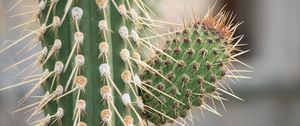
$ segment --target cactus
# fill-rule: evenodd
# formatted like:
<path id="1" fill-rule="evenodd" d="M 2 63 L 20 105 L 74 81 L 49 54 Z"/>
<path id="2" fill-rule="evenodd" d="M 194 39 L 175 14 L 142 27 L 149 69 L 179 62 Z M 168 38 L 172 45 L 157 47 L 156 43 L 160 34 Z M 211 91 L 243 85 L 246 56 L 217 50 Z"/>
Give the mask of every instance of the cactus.
<path id="1" fill-rule="evenodd" d="M 191 109 L 199 106 L 203 109 L 210 111 L 218 115 L 221 115 L 216 111 L 209 107 L 206 99 L 216 100 L 222 103 L 222 98 L 219 94 L 219 92 L 228 94 L 242 100 L 242 99 L 220 88 L 221 80 L 225 77 L 234 77 L 238 78 L 240 77 L 229 74 L 231 71 L 229 67 L 232 60 L 237 56 L 245 52 L 245 51 L 235 54 L 237 43 L 233 43 L 234 38 L 232 38 L 233 32 L 239 24 L 232 26 L 226 23 L 231 22 L 229 13 L 221 11 L 216 16 L 213 16 L 210 10 L 202 20 L 197 20 L 184 28 L 182 31 L 178 32 L 167 41 L 164 51 L 175 59 L 172 60 L 164 55 L 158 54 L 158 56 L 147 62 L 150 66 L 159 71 L 159 73 L 168 79 L 171 83 L 157 74 L 147 70 L 141 71 L 141 78 L 147 82 L 147 85 L 151 85 L 156 88 L 148 88 L 154 95 L 160 97 L 157 99 L 153 97 L 146 92 L 141 93 L 145 105 L 153 107 L 150 109 L 155 109 L 163 113 L 163 114 L 155 116 L 149 112 L 145 113 L 146 118 L 157 125 L 162 125 L 168 122 L 173 122 L 180 117 L 185 117 L 191 114 Z M 168 94 L 168 96 L 159 95 L 161 91 Z"/>
<path id="2" fill-rule="evenodd" d="M 197 107 L 220 115 L 215 109 L 209 106 L 205 99 L 217 100 L 221 102 L 226 98 L 220 97 L 220 92 L 239 98 L 222 87 L 221 82 L 225 78 L 246 78 L 242 76 L 236 76 L 231 74 L 240 70 L 233 71 L 229 64 L 234 61 L 245 64 L 234 58 L 248 51 L 242 51 L 237 48 L 242 36 L 233 37 L 235 30 L 239 24 L 232 25 L 232 14 L 221 11 L 213 16 L 211 8 L 204 18 L 188 25 L 184 23 L 182 30 L 160 34 L 156 29 L 162 24 L 176 24 L 153 19 L 151 9 L 141 0 L 67 0 L 63 1 L 55 0 L 40 0 L 38 10 L 34 18 L 40 20 L 41 27 L 26 35 L 0 51 L 3 52 L 29 36 L 35 35 L 34 39 L 30 44 L 30 49 L 42 45 L 43 49 L 39 52 L 19 62 L 20 63 L 33 57 L 37 58 L 35 65 L 43 68 L 44 72 L 37 78 L 31 79 L 30 74 L 23 82 L 0 89 L 0 91 L 36 82 L 25 96 L 20 101 L 25 101 L 41 86 L 45 93 L 38 102 L 24 107 L 15 111 L 29 110 L 33 113 L 29 116 L 28 121 L 41 112 L 45 112 L 45 117 L 32 123 L 39 126 L 50 125 L 74 126 L 121 125 L 129 126 L 136 125 L 142 126 L 147 125 L 149 121 L 156 125 L 161 125 L 173 122 L 184 126 L 186 122 L 177 119 L 191 115 L 191 109 Z M 168 35 L 170 39 L 162 49 L 151 43 L 153 38 L 162 42 Z M 149 59 L 144 50 L 149 50 L 154 56 Z M 33 67 L 31 74 L 38 70 Z"/>

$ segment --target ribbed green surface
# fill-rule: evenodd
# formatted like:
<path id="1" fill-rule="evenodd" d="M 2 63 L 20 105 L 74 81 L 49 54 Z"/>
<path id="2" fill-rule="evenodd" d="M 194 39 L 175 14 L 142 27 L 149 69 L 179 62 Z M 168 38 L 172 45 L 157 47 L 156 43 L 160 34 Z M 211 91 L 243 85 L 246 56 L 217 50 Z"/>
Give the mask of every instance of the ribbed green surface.
<path id="1" fill-rule="evenodd" d="M 99 69 L 99 65 L 106 62 L 102 59 L 97 59 L 100 53 L 98 47 L 100 42 L 104 42 L 104 34 L 99 30 L 98 23 L 99 21 L 104 19 L 104 12 L 96 6 L 96 0 L 74 0 L 67 15 L 65 20 L 59 28 L 54 33 L 48 29 L 43 40 L 43 45 L 51 49 L 53 43 L 56 38 L 61 39 L 62 43 L 62 47 L 58 56 L 53 57 L 46 63 L 45 67 L 52 71 L 54 68 L 54 63 L 59 60 L 66 63 L 74 43 L 73 36 L 76 31 L 75 23 L 71 15 L 71 11 L 73 7 L 80 7 L 83 11 L 83 16 L 79 24 L 80 31 L 84 33 L 84 40 L 79 53 L 83 55 L 85 59 L 85 63 L 80 71 L 80 75 L 84 75 L 87 79 L 88 83 L 85 89 L 85 93 L 81 93 L 80 98 L 85 100 L 87 105 L 86 108 L 86 113 L 81 117 L 81 121 L 85 122 L 90 126 L 99 126 L 103 123 L 100 116 L 101 110 L 108 108 L 108 104 L 102 98 L 100 94 L 100 88 L 108 83 L 100 76 Z M 124 93 L 128 92 L 128 88 L 121 79 L 121 74 L 127 67 L 120 57 L 120 52 L 122 48 L 127 48 L 126 41 L 121 38 L 119 34 L 119 28 L 124 25 L 129 25 L 128 20 L 121 16 L 116 8 L 110 0 L 108 7 L 105 9 L 106 19 L 109 27 L 112 31 L 107 32 L 106 36 L 109 47 L 109 51 L 108 60 L 111 67 L 111 77 L 121 92 Z M 54 115 L 57 110 L 57 107 L 62 107 L 64 110 L 64 116 L 60 123 L 64 126 L 70 126 L 74 123 L 72 118 L 76 103 L 75 103 L 77 92 L 77 90 L 59 100 L 58 102 L 52 102 L 47 105 L 46 109 L 46 114 Z M 70 76 L 71 72 L 75 65 L 74 58 L 76 54 L 76 50 L 72 57 L 71 62 L 65 72 L 61 74 L 60 80 L 57 84 L 65 85 Z M 67 1 L 60 0 L 55 9 L 51 13 L 47 26 L 51 23 L 53 16 L 63 17 L 64 11 Z M 122 117 L 131 113 L 130 110 L 126 109 L 122 102 L 121 97 L 115 92 L 113 97 L 115 102 L 115 105 Z M 114 114 L 111 124 L 114 125 L 122 125 L 120 118 Z M 49 91 L 52 80 L 50 77 L 47 81 L 44 87 L 45 91 Z M 43 14 L 40 18 L 40 22 L 44 22 L 46 16 L 49 8 L 46 8 L 43 12 Z M 118 5 L 125 2 L 122 0 L 115 0 L 116 4 Z M 49 1 L 48 1 L 47 7 L 51 6 Z M 139 120 L 134 119 L 136 124 Z M 58 125 L 58 123 L 53 123 L 52 125 Z M 50 93 L 56 88 L 54 87 Z"/>
<path id="2" fill-rule="evenodd" d="M 59 52 L 59 55 L 56 57 L 50 58 L 46 64 L 45 63 L 44 68 L 48 68 L 49 70 L 53 70 L 54 68 L 55 61 L 59 61 L 66 62 L 68 57 L 68 55 L 71 51 L 72 42 L 73 36 L 71 25 L 71 20 L 73 20 L 69 18 L 69 13 L 67 17 L 59 29 L 53 32 L 54 31 L 47 30 L 47 31 L 44 36 L 43 42 L 42 42 L 44 46 L 47 46 L 48 50 L 51 49 L 55 39 L 58 38 L 63 42 L 62 47 Z M 64 97 L 59 101 L 58 102 L 52 101 L 46 106 L 46 113 L 50 114 L 51 115 L 56 113 L 58 106 L 62 107 L 64 110 L 64 115 L 62 119 L 63 120 L 62 124 L 67 126 L 71 126 L 73 124 L 72 120 L 73 112 L 73 99 L 72 95 L 69 95 Z M 61 17 L 63 16 L 64 12 L 58 10 L 62 10 L 64 9 L 67 2 L 68 1 L 60 1 L 61 3 L 56 6 L 56 10 L 52 11 L 50 15 L 49 20 L 47 24 L 48 25 L 52 23 L 52 17 L 55 15 Z M 70 68 L 62 74 L 60 80 L 58 84 L 62 85 L 63 86 L 65 85 L 71 72 Z M 42 14 L 40 18 L 40 23 L 44 22 L 48 12 L 49 11 L 45 11 L 48 10 L 50 6 L 46 6 L 45 10 Z M 51 78 L 45 82 L 44 88 L 45 92 L 50 90 L 50 86 L 52 82 Z M 55 85 L 51 91 L 55 90 L 56 86 L 57 85 Z M 56 123 L 51 124 L 54 125 L 58 125 L 57 121 Z"/>

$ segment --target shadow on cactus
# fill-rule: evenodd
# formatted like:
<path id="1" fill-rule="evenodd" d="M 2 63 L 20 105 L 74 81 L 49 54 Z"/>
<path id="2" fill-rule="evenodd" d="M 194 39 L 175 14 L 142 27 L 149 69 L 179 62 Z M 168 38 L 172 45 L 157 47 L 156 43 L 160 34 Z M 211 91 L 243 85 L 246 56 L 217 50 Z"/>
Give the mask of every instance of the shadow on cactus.
<path id="1" fill-rule="evenodd" d="M 41 26 L 0 51 L 2 53 L 29 37 L 34 36 L 33 40 L 20 52 L 43 47 L 41 51 L 17 63 L 7 67 L 4 71 L 35 57 L 36 62 L 23 70 L 29 73 L 22 82 L 0 89 L 0 91 L 20 86 L 34 84 L 27 94 L 20 101 L 25 101 L 42 86 L 45 93 L 38 102 L 26 106 L 15 111 L 32 111 L 31 116 L 27 117 L 30 124 L 40 126 L 53 125 L 72 126 L 123 125 L 128 126 L 137 125 L 142 126 L 151 123 L 155 125 L 163 125 L 167 123 L 173 123 L 181 125 L 187 125 L 183 118 L 192 116 L 190 111 L 194 108 L 199 108 L 220 115 L 207 101 L 218 101 L 223 105 L 224 98 L 222 94 L 230 95 L 241 100 L 222 84 L 223 79 L 230 79 L 249 78 L 247 77 L 233 74 L 244 70 L 235 70 L 230 62 L 236 62 L 247 65 L 235 58 L 247 52 L 238 48 L 244 44 L 239 44 L 242 36 L 233 37 L 235 30 L 240 24 L 233 24 L 233 14 L 222 11 L 213 16 L 211 8 L 203 19 L 195 19 L 195 22 L 188 24 L 180 24 L 162 21 L 152 18 L 156 14 L 141 0 L 67 0 L 63 1 L 55 0 L 40 0 L 38 9 L 33 17 L 34 21 L 39 20 Z M 157 32 L 166 25 L 175 26 L 182 30 L 165 33 Z M 168 39 L 164 47 L 158 47 L 151 42 L 154 40 L 163 42 Z M 45 113 L 44 117 L 38 120 L 32 119 L 40 113 Z M 41 75 L 37 71 L 42 67 L 44 71 Z M 150 54 L 143 51 L 150 50 Z"/>

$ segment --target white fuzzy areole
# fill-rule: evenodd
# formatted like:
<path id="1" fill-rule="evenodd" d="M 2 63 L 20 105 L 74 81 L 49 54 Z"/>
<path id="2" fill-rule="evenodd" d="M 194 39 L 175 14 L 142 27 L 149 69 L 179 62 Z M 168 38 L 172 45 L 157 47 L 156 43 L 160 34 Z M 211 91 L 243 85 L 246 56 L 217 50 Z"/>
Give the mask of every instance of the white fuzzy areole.
<path id="1" fill-rule="evenodd" d="M 41 1 L 40 2 L 38 6 L 40 11 L 44 10 L 46 6 L 45 1 L 43 0 Z"/>
<path id="2" fill-rule="evenodd" d="M 108 86 L 103 86 L 105 87 L 101 87 L 100 92 L 101 95 L 103 99 L 107 100 L 112 97 L 112 89 Z"/>
<path id="3" fill-rule="evenodd" d="M 125 26 L 121 26 L 119 30 L 119 35 L 120 33 L 121 38 L 126 39 L 128 39 L 129 33 L 129 31 L 127 27 Z"/>
<path id="4" fill-rule="evenodd" d="M 126 16 L 127 14 L 127 10 L 125 5 L 124 4 L 120 4 L 122 5 L 119 5 L 118 9 L 119 13 L 123 16 Z"/>
<path id="5" fill-rule="evenodd" d="M 46 46 L 42 49 L 41 54 L 44 56 L 46 56 L 48 52 L 48 48 Z"/>
<path id="6" fill-rule="evenodd" d="M 64 67 L 64 66 L 63 62 L 59 61 L 56 61 L 54 70 L 55 72 L 55 73 L 59 74 L 63 71 Z"/>
<path id="7" fill-rule="evenodd" d="M 83 15 L 83 10 L 82 9 L 78 7 L 74 7 L 71 12 L 73 20 L 78 21 L 80 21 Z"/>
<path id="8" fill-rule="evenodd" d="M 138 75 L 135 75 L 133 78 L 133 83 L 136 85 L 141 86 L 142 81 L 140 79 Z"/>
<path id="9" fill-rule="evenodd" d="M 107 21 L 105 20 L 100 20 L 98 24 L 99 29 L 103 31 L 107 31 L 108 29 Z"/>
<path id="10" fill-rule="evenodd" d="M 61 25 L 61 21 L 60 17 L 56 16 L 54 16 L 53 19 L 52 24 L 54 29 L 55 28 L 56 28 L 60 26 Z"/>
<path id="11" fill-rule="evenodd" d="M 112 113 L 109 109 L 105 109 L 101 111 L 100 115 L 103 122 L 107 123 L 111 121 L 112 115 Z"/>
<path id="12" fill-rule="evenodd" d="M 78 31 L 79 32 L 75 32 L 74 35 L 74 39 L 75 43 L 77 43 L 82 44 L 84 40 L 84 34 L 82 32 Z"/>
<path id="13" fill-rule="evenodd" d="M 129 50 L 125 48 L 126 49 L 122 49 L 120 52 L 120 56 L 121 58 L 124 62 L 128 62 L 130 58 L 130 54 Z"/>
<path id="14" fill-rule="evenodd" d="M 127 106 L 131 104 L 131 99 L 129 94 L 127 93 L 126 93 L 122 95 L 122 101 L 125 106 Z"/>
<path id="15" fill-rule="evenodd" d="M 100 54 L 101 53 L 108 54 L 108 53 L 109 49 L 108 51 L 109 47 L 109 46 L 107 42 L 101 42 L 99 45 Z"/>
<path id="16" fill-rule="evenodd" d="M 63 86 L 59 85 L 56 87 L 55 94 L 56 92 L 56 96 L 58 96 L 62 95 L 64 91 L 63 90 Z"/>
<path id="17" fill-rule="evenodd" d="M 101 76 L 107 77 L 110 76 L 110 68 L 109 64 L 105 63 L 103 65 L 102 63 L 99 67 L 99 71 Z"/>
<path id="18" fill-rule="evenodd" d="M 134 41 L 135 42 L 139 42 L 140 40 L 140 38 L 138 34 L 135 30 L 131 30 L 131 36 Z"/>
<path id="19" fill-rule="evenodd" d="M 110 0 L 96 0 L 96 3 L 99 9 L 103 9 L 107 8 L 108 4 L 108 1 Z"/>
<path id="20" fill-rule="evenodd" d="M 78 109 L 82 111 L 84 111 L 86 108 L 86 104 L 85 100 L 81 99 L 80 98 L 77 102 L 76 106 L 77 108 Z"/>
<path id="21" fill-rule="evenodd" d="M 75 56 L 75 63 L 80 66 L 82 66 L 84 64 L 85 60 L 84 56 L 80 54 L 79 54 Z"/>
<path id="22" fill-rule="evenodd" d="M 56 49 L 60 49 L 62 47 L 62 43 L 60 39 L 55 39 L 54 43 L 52 48 Z"/>
<path id="23" fill-rule="evenodd" d="M 63 108 L 59 107 L 57 110 L 56 115 L 55 113 L 56 117 L 56 118 L 60 119 L 64 116 L 64 112 Z"/>

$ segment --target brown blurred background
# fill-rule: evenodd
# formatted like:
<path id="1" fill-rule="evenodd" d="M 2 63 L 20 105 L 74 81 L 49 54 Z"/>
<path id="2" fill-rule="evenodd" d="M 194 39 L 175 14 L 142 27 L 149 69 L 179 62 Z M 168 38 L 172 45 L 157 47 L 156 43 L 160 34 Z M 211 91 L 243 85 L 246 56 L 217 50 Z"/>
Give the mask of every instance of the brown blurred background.
<path id="1" fill-rule="evenodd" d="M 244 102 L 234 99 L 229 96 L 230 101 L 225 103 L 228 112 L 224 112 L 220 105 L 218 110 L 223 116 L 222 118 L 206 111 L 203 118 L 199 110 L 194 111 L 193 125 L 198 126 L 292 126 L 300 126 L 300 28 L 300 0 L 217 0 L 217 9 L 226 4 L 225 10 L 234 11 L 237 16 L 235 21 L 244 21 L 243 25 L 237 30 L 237 35 L 244 34 L 245 36 L 242 42 L 249 44 L 243 48 L 252 50 L 239 58 L 255 68 L 254 72 L 250 73 L 245 73 L 245 75 L 253 77 L 253 79 L 243 79 L 235 84 L 231 85 L 236 94 L 244 99 Z M 163 19 L 175 22 L 180 22 L 182 18 L 191 19 L 192 7 L 200 17 L 205 13 L 208 7 L 213 5 L 214 0 L 162 0 L 158 3 L 159 0 L 150 0 L 161 14 Z M 26 114 L 21 113 L 15 114 L 10 113 L 20 105 L 17 101 L 25 92 L 27 88 L 18 88 L 0 93 L 0 126 L 26 126 L 25 120 Z M 20 7 L 11 12 L 5 13 L 3 10 L 7 11 L 11 6 L 19 0 L 0 0 L 0 4 L 4 4 L 0 9 L 0 36 L 1 48 L 6 45 L 11 40 L 16 40 L 19 36 L 22 29 L 10 31 L 9 28 L 27 20 L 30 17 L 26 16 L 15 18 L 8 18 L 12 15 L 29 8 Z M 24 43 L 28 42 L 30 39 L 3 54 L 0 54 L 0 70 L 21 59 L 29 54 L 22 54 L 16 57 L 13 57 L 16 52 L 24 46 Z M 0 74 L 0 88 L 13 83 L 19 82 L 19 78 L 15 76 L 19 69 L 31 63 L 26 63 L 21 65 L 17 68 Z M 243 66 L 237 66 L 241 69 L 247 69 Z"/>

